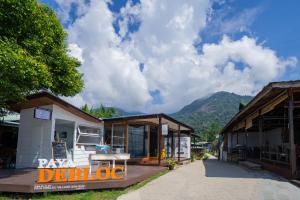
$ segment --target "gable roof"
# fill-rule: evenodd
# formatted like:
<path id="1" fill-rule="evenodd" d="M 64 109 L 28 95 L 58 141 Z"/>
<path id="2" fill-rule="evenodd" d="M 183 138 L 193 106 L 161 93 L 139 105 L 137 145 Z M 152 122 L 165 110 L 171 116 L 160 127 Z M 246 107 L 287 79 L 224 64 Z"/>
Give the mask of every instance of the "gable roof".
<path id="1" fill-rule="evenodd" d="M 177 120 L 170 116 L 163 113 L 159 113 L 157 114 L 146 114 L 130 116 L 125 116 L 109 118 L 103 118 L 104 122 L 114 122 L 133 121 L 145 121 L 154 122 L 152 123 L 158 124 L 158 118 L 162 118 L 162 124 L 165 123 L 169 123 L 176 131 L 177 127 L 173 127 L 176 125 L 180 125 L 180 130 L 194 132 L 194 129 L 190 126 Z"/>
<path id="2" fill-rule="evenodd" d="M 37 107 L 47 105 L 52 105 L 52 104 L 56 105 L 69 112 L 84 119 L 88 121 L 94 122 L 96 123 L 103 122 L 103 120 L 99 118 L 97 118 L 83 111 L 77 107 L 71 104 L 55 95 L 51 93 L 46 91 L 41 91 L 43 92 L 36 93 L 28 96 L 25 101 L 20 102 L 13 104 L 10 105 L 10 110 L 17 112 L 19 112 L 23 109 Z"/>
<path id="3" fill-rule="evenodd" d="M 273 82 L 272 82 L 265 86 L 249 103 L 232 118 L 225 126 L 222 130 L 221 133 L 223 133 L 227 131 L 233 127 L 233 126 L 241 121 L 265 105 L 273 99 L 282 94 L 286 92 L 287 89 L 292 88 L 296 89 L 294 88 L 300 89 L 300 80 L 295 80 L 291 81 Z"/>

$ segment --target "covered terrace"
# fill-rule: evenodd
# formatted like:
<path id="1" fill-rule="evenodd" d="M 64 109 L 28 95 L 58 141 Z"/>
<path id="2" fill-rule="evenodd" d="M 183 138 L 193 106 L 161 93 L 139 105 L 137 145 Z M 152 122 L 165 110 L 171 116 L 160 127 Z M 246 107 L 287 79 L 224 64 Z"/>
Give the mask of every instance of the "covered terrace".
<path id="1" fill-rule="evenodd" d="M 260 163 L 265 168 L 276 172 L 287 177 L 297 177 L 300 173 L 300 92 L 300 81 L 288 81 L 286 82 L 274 82 L 269 84 L 260 92 L 238 113 L 233 117 L 229 123 L 225 126 L 220 135 L 222 139 L 220 150 L 220 158 L 223 160 L 231 160 L 235 157 L 235 153 L 238 147 L 244 151 L 244 155 L 247 160 L 251 160 Z"/>

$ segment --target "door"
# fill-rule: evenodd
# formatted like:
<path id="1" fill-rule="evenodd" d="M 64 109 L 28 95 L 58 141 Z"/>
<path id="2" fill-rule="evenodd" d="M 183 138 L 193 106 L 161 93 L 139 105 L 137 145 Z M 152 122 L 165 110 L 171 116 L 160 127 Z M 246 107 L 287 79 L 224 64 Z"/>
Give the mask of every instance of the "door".
<path id="1" fill-rule="evenodd" d="M 158 153 L 157 155 L 158 151 L 158 127 L 151 126 L 150 129 L 150 157 L 157 157 Z"/>

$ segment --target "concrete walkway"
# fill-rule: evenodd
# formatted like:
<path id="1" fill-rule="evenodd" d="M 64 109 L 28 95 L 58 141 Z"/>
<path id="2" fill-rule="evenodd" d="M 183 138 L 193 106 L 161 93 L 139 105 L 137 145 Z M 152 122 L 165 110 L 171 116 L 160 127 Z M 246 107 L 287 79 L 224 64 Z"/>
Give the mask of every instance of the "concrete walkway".
<path id="1" fill-rule="evenodd" d="M 275 199 L 286 200 L 300 200 L 300 189 L 286 181 L 286 180 L 270 173 L 263 171 L 250 171 L 233 164 L 218 161 L 215 159 L 210 159 L 205 161 L 198 161 L 181 167 L 158 178 L 139 189 L 128 193 L 118 198 L 118 200 L 183 200 L 187 199 L 208 200 L 257 200 L 271 200 Z"/>

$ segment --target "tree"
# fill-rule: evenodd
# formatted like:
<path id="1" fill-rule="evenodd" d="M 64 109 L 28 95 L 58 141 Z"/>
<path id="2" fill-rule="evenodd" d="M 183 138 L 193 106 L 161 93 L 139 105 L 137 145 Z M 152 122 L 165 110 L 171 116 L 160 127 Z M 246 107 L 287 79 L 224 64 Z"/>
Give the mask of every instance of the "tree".
<path id="1" fill-rule="evenodd" d="M 5 107 L 6 103 L 18 101 L 23 99 L 30 94 L 42 90 L 49 90 L 57 95 L 72 96 L 80 92 L 83 87 L 82 75 L 76 69 L 81 65 L 78 60 L 68 55 L 67 47 L 65 42 L 67 34 L 64 29 L 54 11 L 47 6 L 39 3 L 35 0 L 0 0 L 0 107 Z"/>
<path id="2" fill-rule="evenodd" d="M 244 103 L 240 102 L 239 107 L 239 111 L 240 111 L 247 105 Z"/>
<path id="3" fill-rule="evenodd" d="M 104 107 L 101 103 L 101 106 L 97 108 L 95 108 L 95 109 L 91 107 L 90 109 L 86 103 L 85 105 L 81 107 L 81 111 L 82 110 L 98 118 L 107 118 L 115 116 L 117 113 L 116 109 L 112 107 Z"/>
<path id="4" fill-rule="evenodd" d="M 212 145 L 212 151 L 215 152 L 218 150 L 218 141 L 219 143 L 218 135 L 220 132 L 222 128 L 222 127 L 219 123 L 215 122 L 214 122 L 207 128 L 202 132 L 201 137 L 202 141 L 206 141 L 211 143 Z"/>
<path id="5" fill-rule="evenodd" d="M 213 123 L 207 128 L 202 132 L 201 137 L 202 140 L 205 141 L 209 142 L 213 142 L 217 140 L 217 136 L 221 130 L 222 128 L 220 124 L 215 122 Z"/>

